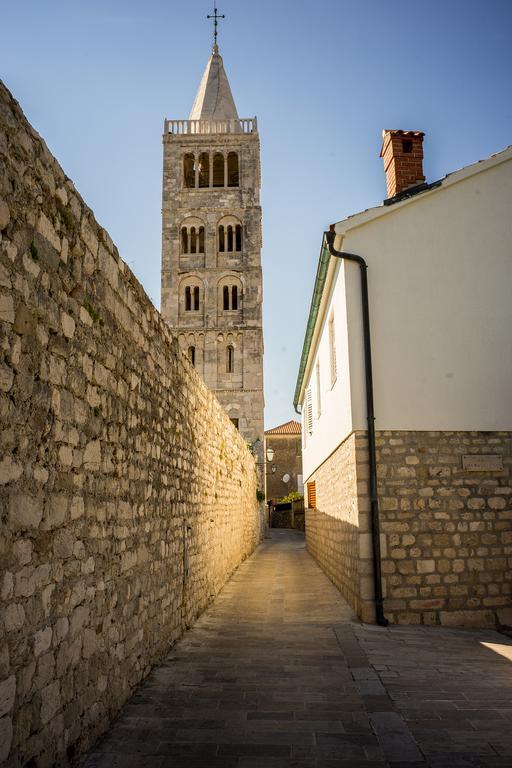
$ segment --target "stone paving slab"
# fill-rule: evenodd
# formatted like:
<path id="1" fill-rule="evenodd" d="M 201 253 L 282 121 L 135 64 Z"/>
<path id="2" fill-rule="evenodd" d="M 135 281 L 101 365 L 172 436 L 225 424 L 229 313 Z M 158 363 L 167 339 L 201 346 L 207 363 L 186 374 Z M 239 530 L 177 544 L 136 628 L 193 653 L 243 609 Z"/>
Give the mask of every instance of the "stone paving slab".
<path id="1" fill-rule="evenodd" d="M 345 601 L 305 550 L 302 535 L 278 530 L 239 568 L 215 602 L 138 689 L 107 734 L 82 761 L 83 768 L 349 768 L 512 768 L 512 641 L 494 632 L 445 629 L 430 627 L 377 627 L 360 624 Z"/>

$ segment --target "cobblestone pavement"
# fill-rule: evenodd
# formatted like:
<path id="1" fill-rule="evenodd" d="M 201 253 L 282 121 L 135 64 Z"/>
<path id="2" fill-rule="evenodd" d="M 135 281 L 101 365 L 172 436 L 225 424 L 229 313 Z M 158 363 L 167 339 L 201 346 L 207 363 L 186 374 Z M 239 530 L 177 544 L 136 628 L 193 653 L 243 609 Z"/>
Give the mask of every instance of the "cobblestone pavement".
<path id="1" fill-rule="evenodd" d="M 391 627 L 386 629 L 360 624 L 340 595 L 305 550 L 301 534 L 275 530 L 257 553 L 240 567 L 215 602 L 138 689 L 108 733 L 82 763 L 85 768 L 321 768 L 349 767 L 442 768 L 512 768 L 512 641 L 492 631 L 474 631 L 421 627 Z"/>

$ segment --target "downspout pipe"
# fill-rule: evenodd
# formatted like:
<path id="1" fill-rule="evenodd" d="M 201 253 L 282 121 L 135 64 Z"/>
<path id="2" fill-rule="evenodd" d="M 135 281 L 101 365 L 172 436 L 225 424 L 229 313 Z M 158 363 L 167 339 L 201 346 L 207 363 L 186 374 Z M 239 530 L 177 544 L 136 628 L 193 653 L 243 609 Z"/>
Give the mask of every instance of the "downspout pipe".
<path id="1" fill-rule="evenodd" d="M 380 626 L 388 626 L 388 620 L 384 617 L 383 602 L 381 568 L 380 535 L 377 483 L 377 470 L 374 405 L 369 310 L 367 271 L 368 267 L 364 259 L 358 255 L 336 250 L 334 244 L 336 234 L 333 224 L 328 231 L 324 233 L 326 242 L 331 256 L 358 264 L 360 271 L 361 297 L 362 307 L 366 400 L 368 436 L 369 476 L 371 512 L 371 529 L 373 564 L 374 597 L 376 620 Z"/>

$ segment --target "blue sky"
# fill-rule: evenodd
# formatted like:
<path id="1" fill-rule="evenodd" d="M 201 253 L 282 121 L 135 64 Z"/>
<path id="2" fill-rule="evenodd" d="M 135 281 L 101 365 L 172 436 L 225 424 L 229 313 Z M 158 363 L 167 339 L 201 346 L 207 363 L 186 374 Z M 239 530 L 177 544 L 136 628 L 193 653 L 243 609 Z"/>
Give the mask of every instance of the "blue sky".
<path id="1" fill-rule="evenodd" d="M 227 18 L 220 22 L 220 47 L 240 117 L 258 116 L 262 151 L 262 175 L 266 428 L 294 417 L 292 400 L 322 233 L 328 224 L 381 201 L 386 194 L 380 151 L 381 128 L 425 130 L 425 173 L 430 181 L 512 144 L 512 104 L 510 78 L 512 71 L 512 3 L 508 0 L 431 0 L 423 4 L 372 0 L 260 1 L 226 0 L 218 5 Z M 1 76 L 114 241 L 155 304 L 159 306 L 161 237 L 161 137 L 164 117 L 187 118 L 211 48 L 211 28 L 205 17 L 214 7 L 208 0 L 164 1 L 74 0 L 27 0 L 2 7 Z"/>

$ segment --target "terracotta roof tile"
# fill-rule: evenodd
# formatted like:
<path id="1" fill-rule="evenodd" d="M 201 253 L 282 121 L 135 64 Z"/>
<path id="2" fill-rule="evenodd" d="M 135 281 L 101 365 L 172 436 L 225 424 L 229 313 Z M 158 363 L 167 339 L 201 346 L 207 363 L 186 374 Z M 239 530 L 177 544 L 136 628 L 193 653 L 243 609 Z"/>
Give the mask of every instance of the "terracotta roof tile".
<path id="1" fill-rule="evenodd" d="M 273 428 L 265 431 L 265 435 L 301 435 L 301 425 L 298 421 L 292 420 Z"/>

